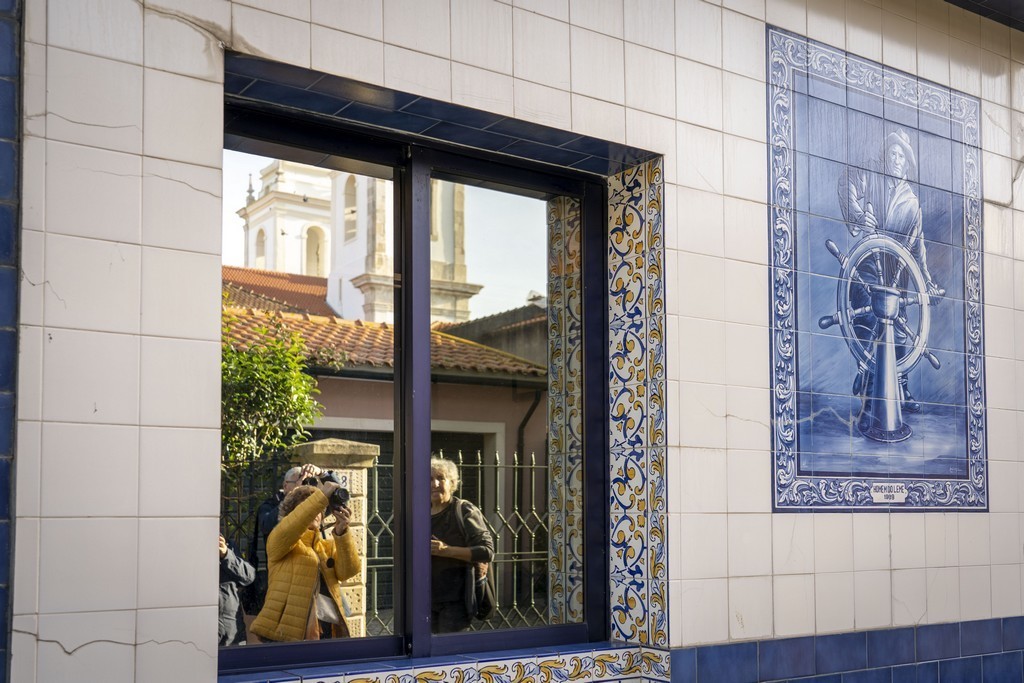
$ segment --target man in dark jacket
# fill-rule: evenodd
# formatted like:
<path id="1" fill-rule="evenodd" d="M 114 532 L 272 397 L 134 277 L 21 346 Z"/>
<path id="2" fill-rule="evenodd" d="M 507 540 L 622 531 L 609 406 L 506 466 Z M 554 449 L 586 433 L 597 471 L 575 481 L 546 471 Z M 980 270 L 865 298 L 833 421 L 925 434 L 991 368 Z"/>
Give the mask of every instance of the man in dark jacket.
<path id="1" fill-rule="evenodd" d="M 251 564 L 240 558 L 227 543 L 222 534 L 219 538 L 219 606 L 218 637 L 220 646 L 244 644 L 246 639 L 246 632 L 241 604 L 239 597 L 239 587 L 246 586 L 252 583 L 255 577 L 255 571 Z"/>

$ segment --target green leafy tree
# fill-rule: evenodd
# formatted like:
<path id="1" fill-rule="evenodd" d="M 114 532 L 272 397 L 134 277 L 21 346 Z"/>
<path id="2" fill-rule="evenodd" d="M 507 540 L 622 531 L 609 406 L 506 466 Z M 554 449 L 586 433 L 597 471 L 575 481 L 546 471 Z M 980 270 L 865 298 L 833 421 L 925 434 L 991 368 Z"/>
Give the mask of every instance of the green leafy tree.
<path id="1" fill-rule="evenodd" d="M 277 453 L 292 445 L 305 441 L 309 435 L 303 426 L 311 424 L 322 415 L 322 407 L 314 397 L 319 394 L 315 377 L 306 372 L 308 352 L 305 342 L 301 336 L 284 328 L 279 321 L 272 321 L 268 327 L 257 329 L 261 341 L 245 345 L 232 341 L 230 331 L 233 319 L 225 313 L 222 349 L 222 460 L 223 465 L 251 462 L 269 453 Z"/>

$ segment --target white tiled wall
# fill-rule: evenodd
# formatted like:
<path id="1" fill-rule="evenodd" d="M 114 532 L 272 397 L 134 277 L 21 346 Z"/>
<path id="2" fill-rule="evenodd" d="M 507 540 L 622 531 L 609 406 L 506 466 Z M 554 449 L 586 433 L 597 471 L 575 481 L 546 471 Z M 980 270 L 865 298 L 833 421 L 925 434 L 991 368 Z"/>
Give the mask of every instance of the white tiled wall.
<path id="1" fill-rule="evenodd" d="M 1024 285 L 1024 202 L 1013 185 L 1014 155 L 1024 150 L 1024 36 L 936 0 L 571 0 L 149 0 L 26 0 L 23 266 L 13 663 L 15 680 L 162 680 L 179 671 L 186 680 L 212 680 L 215 672 L 213 566 L 218 504 L 218 337 L 222 48 L 230 49 L 641 146 L 665 154 L 669 390 L 670 636 L 673 646 L 1021 614 L 1021 440 L 1024 423 Z M 991 515 L 771 515 L 769 432 L 765 179 L 764 20 L 984 97 L 986 238 Z"/>

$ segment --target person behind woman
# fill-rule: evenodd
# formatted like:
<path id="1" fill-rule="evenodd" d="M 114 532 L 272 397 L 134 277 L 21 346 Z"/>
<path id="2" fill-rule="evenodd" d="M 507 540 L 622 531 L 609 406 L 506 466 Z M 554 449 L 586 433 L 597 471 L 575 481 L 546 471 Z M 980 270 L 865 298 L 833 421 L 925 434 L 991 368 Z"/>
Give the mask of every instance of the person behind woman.
<path id="1" fill-rule="evenodd" d="M 295 488 L 281 501 L 278 524 L 267 539 L 268 587 L 264 606 L 251 625 L 250 632 L 266 641 L 294 641 L 319 639 L 326 623 L 330 624 L 330 637 L 347 637 L 349 633 L 344 617 L 339 584 L 358 573 L 361 567 L 353 535 L 347 531 L 351 513 L 346 507 L 335 511 L 337 520 L 329 537 L 322 537 L 320 527 L 331 493 L 339 487 L 336 482 L 323 482 L 316 486 L 303 485 Z"/>
<path id="2" fill-rule="evenodd" d="M 431 461 L 431 512 L 432 598 L 431 602 L 432 632 L 439 633 L 462 631 L 469 627 L 472 616 L 467 613 L 465 595 L 468 563 L 491 563 L 494 553 L 493 541 L 482 514 L 476 506 L 453 495 L 460 485 L 459 470 L 452 461 L 434 457 Z"/>

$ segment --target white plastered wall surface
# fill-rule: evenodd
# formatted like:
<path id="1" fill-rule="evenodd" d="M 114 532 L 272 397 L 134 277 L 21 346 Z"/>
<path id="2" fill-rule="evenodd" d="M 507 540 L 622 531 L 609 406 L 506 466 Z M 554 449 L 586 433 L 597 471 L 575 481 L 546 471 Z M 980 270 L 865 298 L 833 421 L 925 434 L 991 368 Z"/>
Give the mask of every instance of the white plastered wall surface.
<path id="1" fill-rule="evenodd" d="M 219 323 L 223 49 L 229 49 L 665 153 L 668 375 L 671 643 L 681 645 L 1020 614 L 1022 582 L 1016 376 L 1024 356 L 1013 338 L 1024 301 L 1024 238 L 1013 239 L 1024 208 L 1013 187 L 1024 122 L 1024 40 L 1020 34 L 935 0 L 875 3 L 856 0 L 514 0 L 26 0 L 21 335 L 12 680 L 213 680 L 216 668 L 216 566 L 213 553 L 219 515 Z M 768 375 L 764 21 L 983 97 L 991 514 L 771 515 Z"/>

